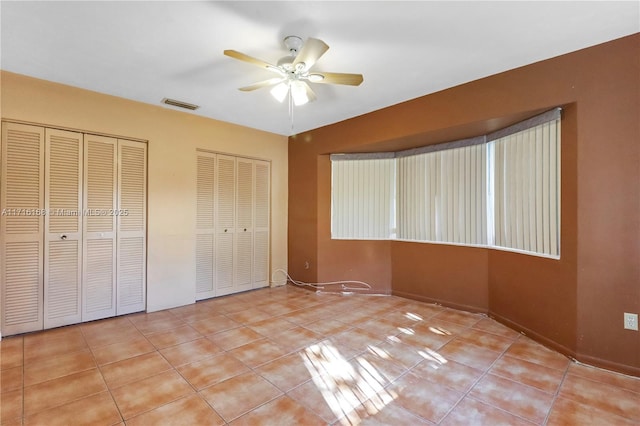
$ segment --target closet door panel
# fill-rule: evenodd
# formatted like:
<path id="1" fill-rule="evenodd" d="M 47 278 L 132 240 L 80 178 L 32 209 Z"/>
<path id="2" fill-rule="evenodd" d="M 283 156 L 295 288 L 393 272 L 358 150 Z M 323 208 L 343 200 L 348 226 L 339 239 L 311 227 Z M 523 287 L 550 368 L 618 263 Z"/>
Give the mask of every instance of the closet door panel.
<path id="1" fill-rule="evenodd" d="M 44 201 L 44 129 L 40 127 L 9 123 L 2 123 L 2 144 L 0 150 L 1 165 L 0 204 L 2 211 L 0 218 L 0 250 L 3 254 L 0 264 L 0 280 L 2 311 L 1 325 L 3 336 L 43 329 L 43 250 L 44 216 L 36 213 L 43 213 Z"/>
<path id="2" fill-rule="evenodd" d="M 117 188 L 116 184 L 117 170 L 117 139 L 93 135 L 85 135 L 84 156 L 84 208 L 86 213 L 83 219 L 83 288 L 82 321 L 89 321 L 116 315 L 116 224 Z"/>
<path id="3" fill-rule="evenodd" d="M 216 155 L 211 153 L 197 152 L 197 180 L 196 185 L 197 189 L 196 228 L 196 301 L 215 296 L 214 254 L 215 242 L 215 198 L 216 176 Z"/>
<path id="4" fill-rule="evenodd" d="M 79 133 L 49 129 L 45 129 L 45 208 L 48 213 L 45 218 L 44 285 L 44 329 L 81 322 L 81 238 L 83 213 L 82 208 L 82 175 L 83 135 Z"/>
<path id="5" fill-rule="evenodd" d="M 139 142 L 118 140 L 118 208 L 116 212 L 117 234 L 117 273 L 116 296 L 116 314 L 120 315 L 144 310 L 146 306 L 146 183 L 147 144 Z"/>
<path id="6" fill-rule="evenodd" d="M 217 155 L 217 159 L 216 205 L 215 227 L 216 231 L 215 252 L 215 296 L 230 294 L 234 292 L 234 255 L 236 214 L 235 209 L 235 185 L 236 163 L 235 157 L 222 155 Z"/>
<path id="7" fill-rule="evenodd" d="M 269 285 L 270 279 L 270 267 L 269 263 L 270 241 L 270 163 L 266 161 L 255 160 L 255 177 L 254 192 L 255 196 L 254 209 L 254 233 L 253 256 L 254 261 L 253 268 L 253 284 L 254 288 L 264 287 Z"/>
<path id="8" fill-rule="evenodd" d="M 254 199 L 253 195 L 254 181 L 254 165 L 252 160 L 237 158 L 236 187 L 236 239 L 234 249 L 235 253 L 234 276 L 234 287 L 236 291 L 244 291 L 252 288 L 253 246 L 253 209 Z"/>

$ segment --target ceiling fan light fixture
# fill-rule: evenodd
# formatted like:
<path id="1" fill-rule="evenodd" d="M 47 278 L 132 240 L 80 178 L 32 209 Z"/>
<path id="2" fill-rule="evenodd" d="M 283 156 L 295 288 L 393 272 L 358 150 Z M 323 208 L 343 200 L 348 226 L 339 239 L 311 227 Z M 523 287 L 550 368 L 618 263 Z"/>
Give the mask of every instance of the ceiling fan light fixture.
<path id="1" fill-rule="evenodd" d="M 325 77 L 321 74 L 309 74 L 308 79 L 311 82 L 319 82 L 323 80 L 324 80 Z"/>
<path id="2" fill-rule="evenodd" d="M 295 105 L 298 106 L 303 105 L 309 102 L 309 98 L 307 94 L 306 88 L 303 82 L 299 81 L 294 81 L 290 83 L 291 94 L 292 98 Z"/>
<path id="3" fill-rule="evenodd" d="M 286 82 L 282 82 L 274 86 L 270 91 L 271 95 L 278 101 L 281 103 L 283 102 L 287 95 L 289 90 L 289 84 L 285 83 Z"/>

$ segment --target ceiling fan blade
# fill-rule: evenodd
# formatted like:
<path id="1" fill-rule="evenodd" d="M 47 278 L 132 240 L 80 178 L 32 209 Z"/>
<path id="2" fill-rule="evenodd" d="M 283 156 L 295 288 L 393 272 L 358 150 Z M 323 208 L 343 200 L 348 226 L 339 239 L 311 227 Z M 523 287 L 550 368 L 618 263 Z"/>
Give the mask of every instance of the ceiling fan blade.
<path id="1" fill-rule="evenodd" d="M 251 91 L 270 86 L 275 85 L 285 80 L 283 79 L 285 78 L 279 78 L 275 77 L 277 78 L 273 78 L 255 83 L 251 85 L 239 88 L 239 90 L 244 91 Z"/>
<path id="2" fill-rule="evenodd" d="M 349 85 L 356 86 L 360 85 L 363 81 L 363 76 L 360 74 L 338 73 L 324 72 L 311 72 L 308 78 L 312 83 L 334 84 Z"/>
<path id="3" fill-rule="evenodd" d="M 232 58 L 246 62 L 278 73 L 282 74 L 282 70 L 278 67 L 269 63 L 234 50 L 224 50 L 223 54 Z"/>
<path id="4" fill-rule="evenodd" d="M 309 38 L 304 44 L 302 48 L 296 57 L 293 63 L 294 68 L 296 68 L 297 64 L 302 63 L 304 64 L 304 69 L 307 70 L 311 68 L 315 63 L 330 47 L 321 40 L 313 38 Z"/>

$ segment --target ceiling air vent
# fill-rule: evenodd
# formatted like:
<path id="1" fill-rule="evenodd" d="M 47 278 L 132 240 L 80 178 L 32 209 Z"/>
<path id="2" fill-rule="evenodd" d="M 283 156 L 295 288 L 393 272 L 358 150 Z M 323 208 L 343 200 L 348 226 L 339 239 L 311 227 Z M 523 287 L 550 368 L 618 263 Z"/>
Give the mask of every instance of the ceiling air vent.
<path id="1" fill-rule="evenodd" d="M 185 102 L 167 98 L 162 99 L 162 103 L 173 106 L 190 110 L 195 110 L 199 108 L 199 106 Z"/>

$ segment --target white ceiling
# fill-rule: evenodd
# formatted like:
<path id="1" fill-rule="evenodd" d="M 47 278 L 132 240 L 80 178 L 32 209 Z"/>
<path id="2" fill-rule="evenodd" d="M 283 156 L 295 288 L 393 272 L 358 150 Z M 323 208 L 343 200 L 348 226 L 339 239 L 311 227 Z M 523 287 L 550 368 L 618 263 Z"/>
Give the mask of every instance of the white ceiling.
<path id="1" fill-rule="evenodd" d="M 382 1 L 314 2 L 175 1 L 171 2 L 71 1 L 1 1 L 1 44 L 0 67 L 5 70 L 156 105 L 166 97 L 200 105 L 195 114 L 284 135 L 289 135 L 327 125 L 460 84 L 640 31 L 639 1 L 540 2 L 416 2 Z M 331 49 L 315 64 L 314 70 L 364 74 L 364 83 L 358 87 L 312 84 L 319 100 L 293 109 L 293 127 L 287 104 L 278 104 L 266 89 L 242 93 L 236 88 L 273 77 L 273 73 L 223 55 L 224 49 L 233 49 L 272 63 L 286 54 L 281 40 L 287 35 L 321 38 Z"/>

